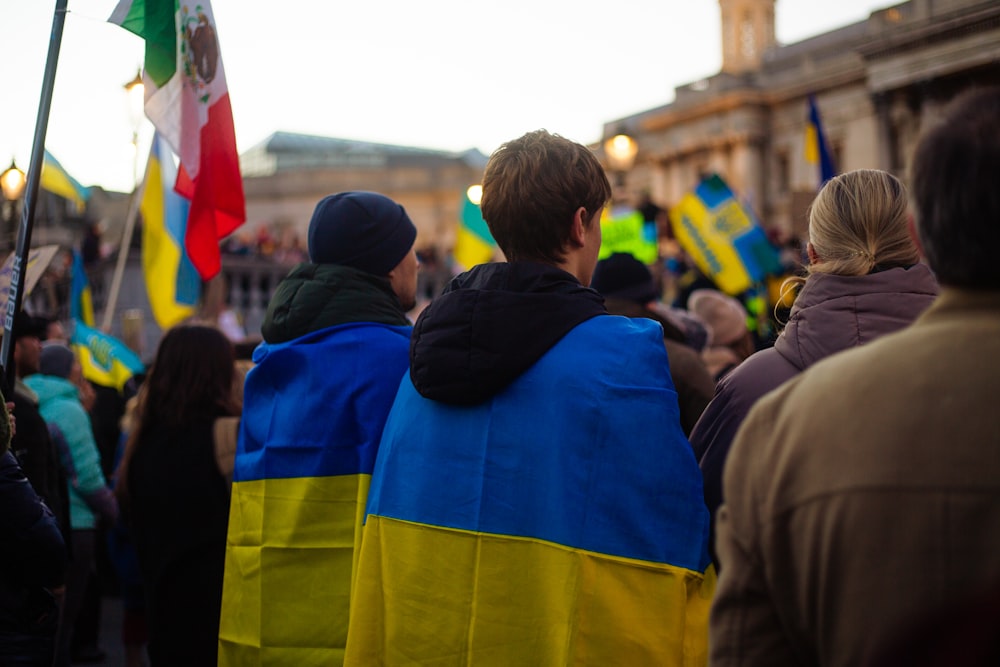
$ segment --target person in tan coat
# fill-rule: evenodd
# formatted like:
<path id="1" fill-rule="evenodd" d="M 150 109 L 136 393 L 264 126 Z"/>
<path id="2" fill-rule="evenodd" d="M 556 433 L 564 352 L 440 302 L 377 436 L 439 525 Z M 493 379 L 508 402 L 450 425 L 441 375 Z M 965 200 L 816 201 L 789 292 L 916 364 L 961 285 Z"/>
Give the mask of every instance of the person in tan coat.
<path id="1" fill-rule="evenodd" d="M 1000 371 L 1000 265 L 994 257 L 1000 242 L 1000 87 L 964 94 L 920 140 L 911 167 L 915 228 L 927 260 L 943 287 L 939 298 L 911 327 L 820 362 L 757 403 L 738 432 L 723 476 L 725 502 L 718 516 L 717 549 L 722 568 L 709 626 L 711 665 L 864 665 L 881 655 L 892 640 L 950 605 L 1000 584 L 1000 432 Z"/>

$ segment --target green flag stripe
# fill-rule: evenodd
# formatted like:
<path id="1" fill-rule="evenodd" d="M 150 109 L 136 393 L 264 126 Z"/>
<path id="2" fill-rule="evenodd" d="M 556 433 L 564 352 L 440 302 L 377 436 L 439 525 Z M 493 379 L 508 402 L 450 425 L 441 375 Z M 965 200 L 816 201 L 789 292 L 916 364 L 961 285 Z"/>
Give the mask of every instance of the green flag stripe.
<path id="1" fill-rule="evenodd" d="M 134 0 L 121 26 L 146 40 L 145 57 L 145 71 L 159 89 L 176 73 L 177 39 L 175 18 L 178 8 L 177 0 Z"/>

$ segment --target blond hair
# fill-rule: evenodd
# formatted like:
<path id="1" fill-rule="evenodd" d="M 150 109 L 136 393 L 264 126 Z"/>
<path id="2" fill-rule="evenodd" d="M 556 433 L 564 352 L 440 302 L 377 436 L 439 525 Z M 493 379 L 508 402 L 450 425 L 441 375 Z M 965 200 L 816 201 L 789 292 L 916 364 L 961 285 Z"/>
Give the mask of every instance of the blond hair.
<path id="1" fill-rule="evenodd" d="M 889 268 L 913 265 L 919 261 L 919 252 L 909 233 L 908 224 L 907 194 L 904 185 L 888 172 L 871 169 L 863 169 L 842 174 L 827 182 L 816 197 L 809 210 L 809 240 L 818 259 L 809 266 L 809 273 L 824 273 L 848 276 L 858 276 Z"/>

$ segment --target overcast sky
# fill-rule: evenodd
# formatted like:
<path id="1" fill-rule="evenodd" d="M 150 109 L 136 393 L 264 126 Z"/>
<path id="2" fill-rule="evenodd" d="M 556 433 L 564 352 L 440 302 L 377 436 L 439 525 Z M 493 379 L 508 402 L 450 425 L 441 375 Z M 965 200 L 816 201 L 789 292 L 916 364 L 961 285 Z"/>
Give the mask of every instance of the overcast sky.
<path id="1" fill-rule="evenodd" d="M 342 138 L 452 150 L 478 148 L 487 154 L 503 141 L 542 127 L 584 143 L 599 140 L 604 123 L 672 101 L 674 87 L 718 72 L 721 62 L 718 0 L 617 0 L 605 4 L 564 0 L 424 0 L 363 0 L 357 1 L 291 0 L 275 3 L 252 0 L 212 0 L 233 109 L 238 146 L 241 152 L 279 130 Z M 142 40 L 106 20 L 117 0 L 69 0 L 46 146 L 81 183 L 127 192 L 133 186 L 132 122 L 123 86 L 142 64 Z M 55 2 L 51 0 L 7 1 L 0 10 L 0 43 L 4 48 L 0 113 L 0 170 L 14 157 L 24 170 L 28 165 Z M 776 34 L 781 43 L 790 43 L 866 18 L 871 11 L 897 3 L 871 0 L 778 0 Z M 151 129 L 147 121 L 141 128 L 140 168 L 145 159 Z"/>

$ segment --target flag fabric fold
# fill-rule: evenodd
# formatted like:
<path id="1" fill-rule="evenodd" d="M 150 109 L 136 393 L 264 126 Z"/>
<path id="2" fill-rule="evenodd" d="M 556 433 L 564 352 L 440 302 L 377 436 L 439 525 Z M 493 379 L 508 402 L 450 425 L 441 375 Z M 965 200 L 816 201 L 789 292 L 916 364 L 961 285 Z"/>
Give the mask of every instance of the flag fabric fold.
<path id="1" fill-rule="evenodd" d="M 473 202 L 466 193 L 463 198 L 463 205 L 453 253 L 455 262 L 465 270 L 471 269 L 472 267 L 492 260 L 496 251 L 497 245 L 485 221 L 482 216 L 480 206 Z"/>
<path id="2" fill-rule="evenodd" d="M 669 212 L 671 222 L 676 239 L 693 260 L 701 272 L 713 280 L 722 290 L 731 295 L 741 294 L 768 275 L 781 271 L 779 253 L 752 214 L 737 198 L 726 182 L 719 175 L 713 174 L 704 178 L 693 191 L 686 194 Z"/>
<path id="3" fill-rule="evenodd" d="M 576 327 L 508 388 L 480 405 L 458 408 L 421 397 L 407 374 L 403 379 L 382 437 L 368 499 L 366 526 L 351 601 L 351 618 L 345 664 L 636 665 L 705 665 L 707 622 L 714 577 L 707 553 L 708 522 L 697 464 L 678 423 L 677 406 L 658 324 L 597 316 Z M 500 419 L 521 413 L 524 406 L 545 406 L 543 419 Z M 564 370 L 585 363 L 593 373 L 574 378 Z M 636 363 L 650 371 L 636 384 Z M 628 339 L 627 351 L 611 342 Z"/>
<path id="4" fill-rule="evenodd" d="M 184 238 L 188 222 L 189 202 L 172 190 L 176 177 L 176 169 L 169 147 L 160 135 L 155 134 L 147 166 L 140 209 L 143 221 L 142 234 L 142 263 L 147 293 L 154 317 L 161 329 L 168 329 L 194 314 L 201 293 L 201 278 L 185 252 Z"/>
<path id="5" fill-rule="evenodd" d="M 90 196 L 90 189 L 83 186 L 67 172 L 49 151 L 45 149 L 40 181 L 40 188 L 60 196 L 73 202 L 77 212 L 82 213 Z"/>
<path id="6" fill-rule="evenodd" d="M 181 160 L 174 189 L 192 202 L 185 237 L 186 252 L 203 280 L 217 275 L 221 265 L 218 241 L 238 228 L 245 219 L 245 202 L 239 165 L 231 105 L 220 53 L 214 16 L 209 0 L 121 0 L 108 20 L 138 35 L 146 41 L 144 75 L 146 114 Z"/>
<path id="7" fill-rule="evenodd" d="M 255 367 L 248 372 L 244 389 L 244 406 L 235 460 L 226 553 L 218 663 L 220 667 L 271 664 L 296 665 L 329 665 L 342 663 L 348 628 L 348 616 L 353 574 L 361 540 L 365 504 L 382 428 L 406 365 L 411 327 L 361 322 L 328 327 L 284 343 L 262 343 L 254 352 Z M 324 417 L 303 419 L 303 414 Z M 313 374 L 303 369 L 322 369 Z"/>
<path id="8" fill-rule="evenodd" d="M 836 175 L 836 170 L 821 121 L 817 104 L 814 96 L 809 94 L 808 103 L 808 115 L 805 133 L 805 157 L 808 162 L 817 166 L 819 170 L 820 187 Z"/>
<path id="9" fill-rule="evenodd" d="M 80 251 L 74 250 L 71 275 L 70 313 L 71 319 L 82 322 L 91 327 L 95 325 L 92 293 Z"/>
<path id="10" fill-rule="evenodd" d="M 121 391 L 132 376 L 145 371 L 145 367 L 138 355 L 117 339 L 94 328 L 94 318 L 90 287 L 80 254 L 75 251 L 72 270 L 70 312 L 73 325 L 69 343 L 76 353 L 85 379 L 93 383 Z"/>
<path id="11" fill-rule="evenodd" d="M 116 389 L 121 392 L 128 381 L 135 375 L 145 371 L 145 367 L 140 358 L 121 341 L 77 320 L 73 324 L 70 343 L 76 352 L 82 368 L 84 378 L 95 384 Z"/>

